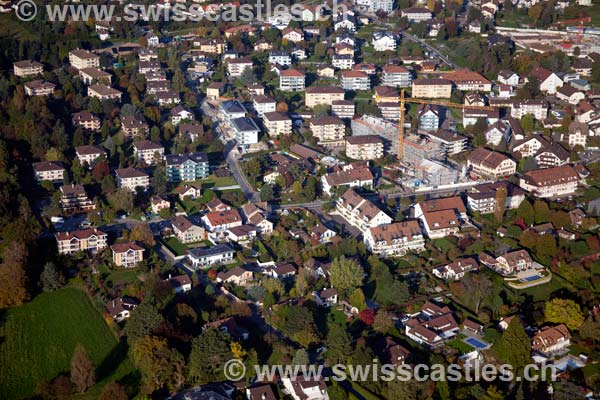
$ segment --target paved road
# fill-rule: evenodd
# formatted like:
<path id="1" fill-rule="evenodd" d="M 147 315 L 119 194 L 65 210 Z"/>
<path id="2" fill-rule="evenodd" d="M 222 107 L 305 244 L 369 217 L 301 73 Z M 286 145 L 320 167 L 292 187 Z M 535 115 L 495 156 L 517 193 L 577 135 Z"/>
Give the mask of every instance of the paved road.
<path id="1" fill-rule="evenodd" d="M 423 40 L 406 32 L 403 32 L 403 36 L 412 41 L 419 44 L 426 49 L 431 53 L 435 54 L 439 59 L 447 65 L 454 69 L 459 67 L 451 61 L 439 51 Z"/>
<path id="2" fill-rule="evenodd" d="M 236 144 L 235 140 L 232 140 L 227 143 L 225 151 L 226 155 L 226 161 L 234 178 L 247 198 L 251 202 L 260 202 L 260 194 L 254 190 L 248 181 L 239 164 L 239 153 L 236 148 Z"/>

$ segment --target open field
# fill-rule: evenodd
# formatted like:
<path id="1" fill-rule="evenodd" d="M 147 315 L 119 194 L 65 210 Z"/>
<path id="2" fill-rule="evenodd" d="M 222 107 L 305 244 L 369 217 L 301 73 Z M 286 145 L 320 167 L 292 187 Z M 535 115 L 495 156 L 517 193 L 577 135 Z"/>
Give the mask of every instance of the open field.
<path id="1" fill-rule="evenodd" d="M 0 397 L 7 399 L 16 399 L 32 396 L 39 382 L 54 378 L 62 373 L 68 373 L 72 354 L 77 344 L 81 343 L 88 351 L 96 367 L 98 385 L 90 391 L 99 392 L 101 386 L 113 380 L 122 378 L 134 370 L 133 364 L 127 357 L 126 348 L 120 345 L 108 326 L 90 302 L 85 293 L 76 289 L 62 289 L 56 292 L 41 294 L 30 303 L 24 306 L 4 310 L 0 327 Z"/>

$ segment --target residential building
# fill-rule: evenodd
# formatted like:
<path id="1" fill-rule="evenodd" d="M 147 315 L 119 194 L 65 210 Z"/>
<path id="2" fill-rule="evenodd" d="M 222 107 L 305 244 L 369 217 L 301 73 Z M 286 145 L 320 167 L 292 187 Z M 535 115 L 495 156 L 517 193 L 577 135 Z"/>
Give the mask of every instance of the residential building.
<path id="1" fill-rule="evenodd" d="M 76 49 L 69 52 L 69 63 L 75 68 L 79 70 L 86 68 L 100 68 L 100 57 L 97 55 L 85 50 L 80 49 Z"/>
<path id="2" fill-rule="evenodd" d="M 364 136 L 349 136 L 345 138 L 345 151 L 347 157 L 358 160 L 375 160 L 383 157 L 384 153 L 384 145 L 383 141 L 379 136 L 373 135 L 366 135 Z"/>
<path id="3" fill-rule="evenodd" d="M 352 136 L 376 135 L 380 137 L 384 140 L 384 152 L 391 154 L 397 154 L 398 150 L 398 132 L 399 130 L 398 125 L 381 118 L 369 115 L 363 115 L 359 118 L 353 118 L 351 121 Z"/>
<path id="4" fill-rule="evenodd" d="M 226 121 L 229 121 L 233 119 L 242 118 L 246 116 L 247 111 L 243 104 L 237 100 L 224 100 L 219 103 L 219 109 L 223 115 Z"/>
<path id="5" fill-rule="evenodd" d="M 354 65 L 354 58 L 352 55 L 346 54 L 337 54 L 333 56 L 332 57 L 332 63 L 333 67 L 343 70 L 351 70 Z"/>
<path id="6" fill-rule="evenodd" d="M 329 105 L 336 101 L 344 100 L 345 91 L 342 88 L 334 86 L 314 86 L 306 88 L 305 94 L 306 95 L 305 102 L 305 106 L 312 108 L 320 104 L 324 104 Z"/>
<path id="7" fill-rule="evenodd" d="M 210 53 L 215 54 L 223 54 L 226 48 L 226 42 L 222 39 L 206 39 L 202 38 L 194 42 L 194 46 L 199 48 L 198 49 L 202 52 Z"/>
<path id="8" fill-rule="evenodd" d="M 84 145 L 75 147 L 76 155 L 81 165 L 85 165 L 86 164 L 91 167 L 94 163 L 94 161 L 103 156 L 106 157 L 107 153 L 103 147 L 95 145 Z"/>
<path id="9" fill-rule="evenodd" d="M 251 388 L 246 388 L 246 400 L 278 400 L 274 393 L 270 385 L 268 384 L 264 384 L 262 385 Z"/>
<path id="10" fill-rule="evenodd" d="M 262 95 L 253 96 L 253 107 L 259 117 L 263 117 L 264 113 L 276 112 L 276 101 L 272 98 L 268 96 Z M 307 90 L 307 98 L 308 96 L 308 88 Z"/>
<path id="11" fill-rule="evenodd" d="M 394 7 L 394 0 L 371 0 L 370 3 L 370 11 L 374 13 L 378 13 L 376 12 L 381 11 L 388 13 L 390 13 L 393 11 Z"/>
<path id="12" fill-rule="evenodd" d="M 121 101 L 121 92 L 108 86 L 104 84 L 95 84 L 87 87 L 87 94 L 89 97 L 96 98 L 102 101 L 107 100 Z"/>
<path id="13" fill-rule="evenodd" d="M 207 155 L 204 153 L 186 153 L 182 154 L 175 154 L 165 155 L 166 167 L 166 174 L 168 182 L 194 181 L 207 178 L 210 173 L 210 168 Z"/>
<path id="14" fill-rule="evenodd" d="M 224 232 L 233 227 L 242 225 L 243 223 L 241 216 L 237 210 L 238 209 L 228 209 L 230 210 L 218 211 L 214 211 L 208 213 L 202 217 L 202 222 L 210 232 Z"/>
<path id="15" fill-rule="evenodd" d="M 137 307 L 138 303 L 135 299 L 128 297 L 119 297 L 110 301 L 106 305 L 106 309 L 110 317 L 117 323 L 119 323 L 130 317 L 130 312 Z"/>
<path id="16" fill-rule="evenodd" d="M 157 161 L 164 157 L 164 147 L 161 145 L 148 140 L 133 142 L 133 148 L 135 156 L 146 165 L 155 165 Z"/>
<path id="17" fill-rule="evenodd" d="M 540 90 L 549 94 L 555 94 L 558 88 L 563 86 L 563 81 L 559 78 L 557 74 L 542 67 L 535 67 L 529 74 L 528 78 L 535 78 L 539 85 Z"/>
<path id="18" fill-rule="evenodd" d="M 493 178 L 507 177 L 515 174 L 517 163 L 513 160 L 501 153 L 489 150 L 482 147 L 477 147 L 470 155 L 467 160 L 467 165 L 471 174 L 477 176 Z"/>
<path id="19" fill-rule="evenodd" d="M 520 79 L 519 75 L 512 71 L 508 70 L 502 70 L 498 72 L 497 81 L 502 84 L 508 85 L 513 87 L 518 85 L 520 81 Z"/>
<path id="20" fill-rule="evenodd" d="M 191 222 L 186 216 L 182 215 L 177 215 L 171 222 L 175 235 L 180 242 L 185 244 L 190 243 L 201 242 L 207 238 L 206 232 L 204 228 Z"/>
<path id="21" fill-rule="evenodd" d="M 290 135 L 292 132 L 292 121 L 287 113 L 275 112 L 268 112 L 263 114 L 263 123 L 266 130 L 270 137 L 276 137 L 280 135 Z"/>
<path id="22" fill-rule="evenodd" d="M 187 250 L 187 257 L 191 264 L 195 268 L 205 268 L 217 264 L 225 264 L 230 263 L 234 259 L 236 252 L 228 244 L 217 244 L 216 246 L 200 248 L 200 247 Z"/>
<path id="23" fill-rule="evenodd" d="M 290 54 L 286 52 L 282 51 L 274 51 L 269 54 L 269 57 L 268 62 L 272 64 L 278 64 L 282 66 L 286 67 L 292 64 L 292 60 Z"/>
<path id="24" fill-rule="evenodd" d="M 485 134 L 487 144 L 497 146 L 504 141 L 504 143 L 509 143 L 511 138 L 511 128 L 509 124 L 503 120 L 500 120 L 487 127 Z"/>
<path id="25" fill-rule="evenodd" d="M 194 121 L 194 114 L 185 108 L 181 105 L 177 105 L 177 106 L 170 110 L 171 125 L 176 126 L 181 122 L 184 121 Z"/>
<path id="26" fill-rule="evenodd" d="M 550 143 L 548 139 L 542 135 L 535 134 L 530 137 L 512 142 L 510 147 L 513 154 L 520 158 L 529 157 L 534 157 L 541 149 L 550 145 Z"/>
<path id="27" fill-rule="evenodd" d="M 457 133 L 448 131 L 442 129 L 438 129 L 438 130 L 426 133 L 427 137 L 434 142 L 438 143 L 442 148 L 445 156 L 459 154 L 465 150 L 468 142 L 468 138 Z"/>
<path id="28" fill-rule="evenodd" d="M 171 206 L 170 202 L 166 199 L 161 196 L 155 195 L 150 198 L 151 209 L 154 214 L 158 214 L 160 211 L 165 210 L 169 210 Z"/>
<path id="29" fill-rule="evenodd" d="M 313 298 L 318 306 L 323 307 L 331 307 L 338 303 L 338 299 L 339 295 L 337 291 L 333 288 L 327 288 L 317 292 L 313 292 Z"/>
<path id="30" fill-rule="evenodd" d="M 564 85 L 558 88 L 556 92 L 556 97 L 560 100 L 564 101 L 572 105 L 576 105 L 586 97 L 583 91 L 577 89 L 570 85 Z"/>
<path id="31" fill-rule="evenodd" d="M 22 78 L 34 76 L 38 75 L 43 73 L 44 68 L 42 64 L 36 61 L 28 60 L 24 60 L 22 61 L 18 61 L 13 63 L 13 67 L 14 75 Z"/>
<path id="32" fill-rule="evenodd" d="M 444 109 L 437 105 L 427 104 L 423 104 L 418 107 L 417 113 L 419 120 L 419 129 L 426 131 L 437 131 L 439 127 L 442 120 Z"/>
<path id="33" fill-rule="evenodd" d="M 320 117 L 311 118 L 309 125 L 311 131 L 314 137 L 316 137 L 321 143 L 330 142 L 338 142 L 344 139 L 345 131 L 345 126 L 342 120 L 336 117 L 330 116 L 324 116 Z"/>
<path id="34" fill-rule="evenodd" d="M 494 259 L 485 253 L 479 255 L 480 262 L 503 276 L 508 276 L 517 274 L 519 272 L 527 270 L 532 268 L 533 262 L 529 254 L 526 250 L 521 249 L 521 250 L 512 251 L 504 254 Z"/>
<path id="35" fill-rule="evenodd" d="M 397 87 L 410 87 L 412 83 L 412 76 L 410 71 L 406 67 L 398 65 L 392 64 L 388 64 L 383 67 L 382 78 L 382 84 L 386 86 Z"/>
<path id="36" fill-rule="evenodd" d="M 427 79 L 420 78 L 412 81 L 412 96 L 416 98 L 450 98 L 452 89 L 452 82 L 448 80 L 435 78 Z"/>
<path id="37" fill-rule="evenodd" d="M 172 277 L 171 275 L 165 280 L 169 283 L 174 290 L 176 294 L 185 293 L 191 291 L 192 287 L 192 281 L 188 275 L 184 274 L 179 276 Z"/>
<path id="38" fill-rule="evenodd" d="M 142 170 L 131 168 L 120 168 L 115 171 L 117 180 L 117 186 L 120 188 L 125 188 L 134 192 L 135 192 L 137 188 L 141 188 L 146 191 L 150 185 L 149 175 Z"/>
<path id="39" fill-rule="evenodd" d="M 428 200 L 418 203 L 414 207 L 414 217 L 418 218 L 427 237 L 434 239 L 457 234 L 462 226 L 468 222 L 468 218 L 466 208 L 461 198 L 457 196 L 452 197 Z"/>
<path id="40" fill-rule="evenodd" d="M 112 75 L 109 73 L 97 68 L 84 68 L 79 70 L 79 75 L 85 84 L 89 85 L 93 83 L 102 83 L 110 85 L 112 80 Z"/>
<path id="41" fill-rule="evenodd" d="M 133 116 L 121 116 L 121 129 L 124 134 L 127 138 L 142 137 L 146 136 L 149 132 L 149 126 L 142 116 L 138 115 Z"/>
<path id="42" fill-rule="evenodd" d="M 542 147 L 536 154 L 534 157 L 540 169 L 547 168 L 556 167 L 564 165 L 568 163 L 570 159 L 570 152 L 565 149 L 559 142 L 553 142 L 547 146 Z"/>
<path id="43" fill-rule="evenodd" d="M 239 286 L 246 286 L 253 280 L 254 276 L 252 271 L 243 268 L 238 266 L 230 270 L 219 272 L 217 275 L 216 281 L 219 283 L 228 283 L 233 284 Z"/>
<path id="44" fill-rule="evenodd" d="M 412 7 L 406 8 L 401 10 L 401 17 L 406 17 L 410 23 L 416 23 L 426 21 L 432 19 L 432 15 L 431 11 L 427 8 L 423 7 Z"/>
<path id="45" fill-rule="evenodd" d="M 467 272 L 473 271 L 478 269 L 478 263 L 474 258 L 470 257 L 469 258 L 459 259 L 449 264 L 441 266 L 433 269 L 432 273 L 439 278 L 447 280 L 453 280 L 457 281 L 463 278 Z"/>
<path id="46" fill-rule="evenodd" d="M 525 198 L 526 193 L 524 190 L 508 181 L 499 181 L 501 182 L 490 183 L 486 183 L 473 187 L 467 194 L 467 205 L 469 210 L 482 214 L 494 213 L 497 207 L 498 191 L 501 187 L 506 191 L 505 210 L 518 208 L 521 203 Z"/>
<path id="47" fill-rule="evenodd" d="M 53 161 L 46 161 L 42 162 L 33 163 L 34 175 L 37 182 L 48 181 L 52 182 L 54 184 L 59 184 L 63 183 L 64 178 L 66 170 L 61 162 Z"/>
<path id="48" fill-rule="evenodd" d="M 88 196 L 83 186 L 72 184 L 70 185 L 60 186 L 61 199 L 60 197 L 60 205 L 63 212 L 65 215 L 80 213 L 86 213 L 97 208 L 94 203 Z"/>
<path id="49" fill-rule="evenodd" d="M 467 109 L 463 109 L 463 126 L 465 127 L 475 125 L 479 120 L 483 120 L 488 126 L 492 125 L 500 120 L 500 116 L 499 111 L 496 107 L 491 110 Z"/>
<path id="50" fill-rule="evenodd" d="M 379 257 L 387 257 L 402 256 L 409 252 L 420 252 L 425 250 L 425 240 L 418 221 L 414 220 L 409 220 L 401 222 L 369 228 L 364 233 L 364 242 L 368 250 Z"/>
<path id="51" fill-rule="evenodd" d="M 253 63 L 250 58 L 231 58 L 227 60 L 227 65 L 228 73 L 232 78 L 236 78 L 241 76 L 246 69 L 252 69 Z"/>
<path id="52" fill-rule="evenodd" d="M 442 146 L 436 141 L 429 140 L 426 136 L 412 135 L 412 134 L 405 137 L 404 142 L 404 150 L 402 156 L 402 161 L 413 167 L 420 164 L 423 160 L 444 160 L 444 154 Z"/>
<path id="53" fill-rule="evenodd" d="M 298 70 L 290 68 L 292 69 L 282 70 L 279 76 L 280 84 L 280 90 L 285 91 L 305 91 L 305 74 Z"/>
<path id="54" fill-rule="evenodd" d="M 322 65 L 317 68 L 317 74 L 319 77 L 328 78 L 334 78 L 335 76 L 335 69 L 332 67 L 328 65 Z"/>
<path id="55" fill-rule="evenodd" d="M 571 335 L 565 324 L 561 324 L 556 326 L 550 326 L 544 327 L 533 336 L 532 341 L 532 348 L 533 350 L 542 354 L 549 354 L 566 351 L 570 344 Z"/>
<path id="56" fill-rule="evenodd" d="M 226 84 L 225 82 L 211 82 L 207 87 L 207 98 L 212 99 L 217 99 L 225 92 Z"/>
<path id="57" fill-rule="evenodd" d="M 440 306 L 428 300 L 423 306 L 422 311 L 417 315 L 410 318 L 405 324 L 405 334 L 411 339 L 430 348 L 435 348 L 441 346 L 445 341 L 453 339 L 459 332 L 460 328 L 454 317 L 452 312 L 448 306 Z"/>
<path id="58" fill-rule="evenodd" d="M 201 197 L 202 194 L 200 185 L 186 184 L 184 185 L 179 187 L 174 190 L 178 193 L 178 196 L 180 200 L 184 200 L 187 198 L 197 199 L 197 198 Z"/>
<path id="59" fill-rule="evenodd" d="M 285 28 L 282 32 L 282 38 L 295 43 L 304 40 L 304 34 L 301 29 L 297 28 Z"/>
<path id="60" fill-rule="evenodd" d="M 393 34 L 386 31 L 377 31 L 373 33 L 371 43 L 375 51 L 396 51 L 397 44 L 395 36 Z"/>
<path id="61" fill-rule="evenodd" d="M 248 146 L 259 142 L 260 129 L 254 121 L 253 119 L 245 117 L 241 118 L 236 118 L 231 120 L 231 126 L 235 132 L 236 138 L 239 144 L 243 146 Z"/>
<path id="62" fill-rule="evenodd" d="M 91 113 L 87 111 L 82 111 L 72 115 L 72 124 L 76 127 L 80 127 L 87 130 L 95 131 L 99 131 L 101 128 L 101 123 L 100 118 Z"/>
<path id="63" fill-rule="evenodd" d="M 350 224 L 356 227 L 364 233 L 370 228 L 391 224 L 394 220 L 374 204 L 357 193 L 353 188 L 349 188 L 336 202 L 336 211 Z"/>
<path id="64" fill-rule="evenodd" d="M 300 375 L 296 377 L 282 377 L 282 384 L 293 400 L 329 400 L 329 396 L 327 392 L 327 386 L 322 378 L 317 380 L 317 378 L 311 377 L 310 378 Z"/>
<path id="65" fill-rule="evenodd" d="M 101 251 L 107 247 L 107 234 L 97 229 L 86 229 L 84 230 L 78 230 L 70 232 L 58 232 L 54 234 L 58 249 L 58 254 L 73 254 L 85 251 L 92 253 L 96 253 Z"/>
<path id="66" fill-rule="evenodd" d="M 43 80 L 35 80 L 33 81 L 25 82 L 24 84 L 25 94 L 29 96 L 48 96 L 53 94 L 55 90 L 56 85 L 50 82 Z"/>
<path id="67" fill-rule="evenodd" d="M 536 170 L 527 172 L 522 175 L 519 181 L 519 186 L 524 189 L 532 193 L 534 196 L 542 198 L 562 196 L 572 194 L 577 190 L 580 178 L 576 170 L 568 164 L 562 166 Z"/>
<path id="68" fill-rule="evenodd" d="M 180 97 L 179 92 L 173 90 L 169 90 L 164 92 L 160 92 L 155 95 L 156 102 L 162 107 L 167 107 L 172 105 L 179 104 L 181 101 Z"/>
<path id="69" fill-rule="evenodd" d="M 369 90 L 371 85 L 370 77 L 366 73 L 359 71 L 343 71 L 340 75 L 341 85 L 344 90 L 352 91 L 363 90 Z"/>
<path id="70" fill-rule="evenodd" d="M 131 268 L 136 267 L 139 262 L 143 260 L 143 255 L 144 249 L 136 244 L 128 242 L 129 243 L 123 243 L 115 244 L 110 246 L 112 253 L 112 258 L 113 262 L 116 266 L 120 266 L 126 268 Z"/>
<path id="71" fill-rule="evenodd" d="M 524 116 L 529 114 L 539 121 L 543 121 L 547 117 L 548 111 L 548 105 L 544 101 L 540 100 L 526 100 L 516 101 L 511 104 L 511 117 L 521 120 Z"/>
<path id="72" fill-rule="evenodd" d="M 476 91 L 490 92 L 492 88 L 492 83 L 480 74 L 476 72 L 466 69 L 460 69 L 443 74 L 442 78 L 453 82 L 455 86 L 458 90 L 469 91 Z"/>
<path id="73" fill-rule="evenodd" d="M 331 107 L 332 115 L 341 118 L 353 118 L 355 113 L 355 105 L 354 101 L 350 100 L 335 100 L 331 102 Z"/>
<path id="74" fill-rule="evenodd" d="M 270 213 L 270 208 L 267 202 L 262 203 L 248 203 L 243 205 L 242 209 L 246 223 L 256 226 L 259 234 L 264 235 L 269 235 L 273 233 L 273 223 L 268 220 Z"/>

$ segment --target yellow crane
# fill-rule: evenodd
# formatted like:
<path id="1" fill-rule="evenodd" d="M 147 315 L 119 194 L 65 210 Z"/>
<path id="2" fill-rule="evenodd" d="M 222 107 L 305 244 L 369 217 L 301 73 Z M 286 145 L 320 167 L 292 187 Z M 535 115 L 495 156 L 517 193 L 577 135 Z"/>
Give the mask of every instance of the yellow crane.
<path id="1" fill-rule="evenodd" d="M 401 89 L 399 104 L 400 102 L 400 120 L 398 138 L 398 161 L 401 162 L 403 158 L 404 136 L 404 119 L 405 103 L 427 104 L 436 105 L 452 108 L 456 108 L 476 110 L 492 111 L 496 109 L 490 106 L 468 105 L 440 100 L 430 100 L 414 98 L 406 98 L 404 89 Z"/>

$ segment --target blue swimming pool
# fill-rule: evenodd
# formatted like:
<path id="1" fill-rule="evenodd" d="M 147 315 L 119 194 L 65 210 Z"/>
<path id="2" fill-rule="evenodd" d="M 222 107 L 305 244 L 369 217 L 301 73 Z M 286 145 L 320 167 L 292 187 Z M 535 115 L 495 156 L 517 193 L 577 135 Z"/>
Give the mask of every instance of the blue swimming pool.
<path id="1" fill-rule="evenodd" d="M 535 274 L 537 275 L 534 275 L 521 279 L 521 281 L 526 282 L 531 282 L 539 279 L 542 278 L 539 274 Z"/>
<path id="2" fill-rule="evenodd" d="M 474 338 L 471 337 L 464 340 L 464 341 L 474 347 L 480 349 L 484 349 L 488 347 L 488 343 L 484 343 Z"/>

